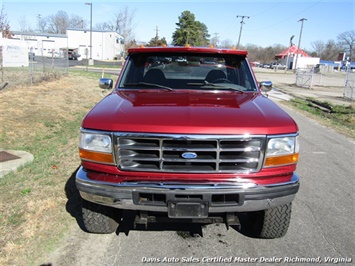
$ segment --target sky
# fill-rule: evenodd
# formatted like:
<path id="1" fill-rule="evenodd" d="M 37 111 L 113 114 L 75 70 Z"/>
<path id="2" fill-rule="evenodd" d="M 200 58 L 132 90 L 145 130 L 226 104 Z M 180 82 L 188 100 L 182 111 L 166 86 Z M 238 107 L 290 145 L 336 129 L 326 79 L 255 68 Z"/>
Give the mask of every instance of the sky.
<path id="1" fill-rule="evenodd" d="M 145 1 L 141 0 L 125 1 L 116 0 L 92 1 L 92 25 L 113 20 L 118 11 L 126 7 L 131 11 L 135 11 L 133 23 L 136 42 L 147 42 L 154 37 L 158 28 L 159 38 L 165 37 L 169 44 L 172 40 L 172 35 L 176 28 L 179 17 L 183 11 L 187 10 L 194 14 L 196 20 L 205 24 L 211 37 L 218 36 L 219 41 L 229 40 L 232 44 L 237 44 L 241 27 L 241 16 L 245 16 L 240 41 L 241 45 L 254 44 L 262 47 L 266 47 L 278 44 L 289 46 L 290 38 L 294 35 L 293 43 L 298 44 L 301 35 L 301 48 L 313 51 L 312 42 L 319 41 L 337 40 L 337 36 L 341 33 L 355 29 L 355 0 L 308 0 L 294 1 L 228 0 L 216 1 L 206 0 L 175 1 L 167 0 Z M 21 21 L 25 20 L 35 30 L 38 14 L 44 17 L 56 14 L 60 10 L 65 11 L 69 16 L 76 15 L 82 17 L 90 26 L 90 6 L 84 4 L 89 1 L 72 0 L 54 1 L 50 0 L 42 1 L 26 1 L 2 0 L 3 11 L 7 16 L 12 31 L 20 30 Z M 302 21 L 305 17 L 301 34 Z"/>

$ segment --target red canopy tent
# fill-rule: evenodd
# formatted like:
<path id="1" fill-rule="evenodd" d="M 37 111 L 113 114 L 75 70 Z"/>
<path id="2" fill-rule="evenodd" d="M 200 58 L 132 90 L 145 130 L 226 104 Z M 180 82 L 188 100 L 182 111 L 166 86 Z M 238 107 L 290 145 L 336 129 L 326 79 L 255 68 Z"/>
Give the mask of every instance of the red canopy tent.
<path id="1" fill-rule="evenodd" d="M 295 45 L 293 45 L 287 49 L 283 51 L 277 55 L 275 57 L 276 60 L 281 59 L 283 59 L 288 56 L 294 56 L 295 54 L 299 54 L 303 57 L 312 57 L 306 53 L 306 52 L 301 49 L 297 49 L 299 48 Z"/>

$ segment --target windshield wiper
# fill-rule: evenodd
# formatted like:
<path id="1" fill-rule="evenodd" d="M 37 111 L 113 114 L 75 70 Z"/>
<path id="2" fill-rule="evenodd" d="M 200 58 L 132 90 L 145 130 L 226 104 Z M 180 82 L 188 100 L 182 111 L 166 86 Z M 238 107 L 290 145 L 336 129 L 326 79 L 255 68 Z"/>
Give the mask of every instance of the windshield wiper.
<path id="1" fill-rule="evenodd" d="M 166 89 L 170 91 L 173 91 L 173 89 L 169 87 L 157 84 L 143 82 L 139 82 L 137 83 L 126 83 L 123 85 L 128 87 L 132 86 L 136 86 L 135 87 L 139 86 L 154 87 L 159 88 Z"/>
<path id="2" fill-rule="evenodd" d="M 242 93 L 244 93 L 244 88 L 242 86 L 236 85 L 234 85 L 239 87 L 235 87 L 228 85 L 230 84 L 223 85 L 219 83 L 218 84 L 214 83 L 210 83 L 210 82 L 205 81 L 202 83 L 188 83 L 185 85 L 190 86 L 198 86 L 203 87 L 207 86 L 214 87 L 221 89 L 233 90 L 238 91 Z"/>

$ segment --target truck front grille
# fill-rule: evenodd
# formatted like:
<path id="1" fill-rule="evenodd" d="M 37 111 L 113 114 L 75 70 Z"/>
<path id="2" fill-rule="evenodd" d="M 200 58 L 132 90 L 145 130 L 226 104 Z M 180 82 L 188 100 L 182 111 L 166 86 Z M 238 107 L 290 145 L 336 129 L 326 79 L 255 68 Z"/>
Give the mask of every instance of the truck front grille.
<path id="1" fill-rule="evenodd" d="M 256 172 L 260 169 L 264 154 L 265 136 L 229 136 L 217 137 L 213 135 L 152 135 L 128 133 L 115 133 L 116 160 L 120 170 L 129 171 L 173 172 L 186 173 L 216 173 L 220 172 L 243 173 Z"/>

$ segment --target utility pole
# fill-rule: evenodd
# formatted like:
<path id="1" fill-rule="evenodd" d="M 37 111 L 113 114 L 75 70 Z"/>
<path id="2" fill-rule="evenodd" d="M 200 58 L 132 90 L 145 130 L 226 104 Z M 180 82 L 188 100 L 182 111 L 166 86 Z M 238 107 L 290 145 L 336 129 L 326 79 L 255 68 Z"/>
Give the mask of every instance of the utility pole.
<path id="1" fill-rule="evenodd" d="M 251 17 L 247 16 L 241 16 L 237 15 L 237 18 L 241 17 L 242 18 L 240 23 L 241 23 L 239 36 L 238 41 L 237 48 L 239 48 L 242 31 L 243 25 L 244 23 L 245 25 L 244 18 L 248 18 L 248 19 Z"/>
<path id="2" fill-rule="evenodd" d="M 298 46 L 296 52 L 295 70 L 297 70 L 297 63 L 299 55 L 299 53 L 298 55 L 301 43 L 301 40 L 303 28 L 303 24 L 305 20 L 308 20 L 305 18 L 303 18 L 298 21 L 299 23 L 301 20 L 301 28 L 300 33 Z"/>
<path id="3" fill-rule="evenodd" d="M 91 61 L 92 57 L 92 3 L 85 3 L 85 5 L 89 5 L 90 7 L 90 58 L 89 58 Z"/>
<path id="4" fill-rule="evenodd" d="M 219 37 L 218 38 L 218 33 L 214 33 L 215 37 L 211 39 L 211 42 L 213 46 L 218 47 Z"/>
<path id="5" fill-rule="evenodd" d="M 158 31 L 158 27 L 157 25 L 155 30 L 156 34 L 155 38 L 156 46 L 158 46 L 158 37 L 159 39 L 158 35 L 159 29 Z"/>

